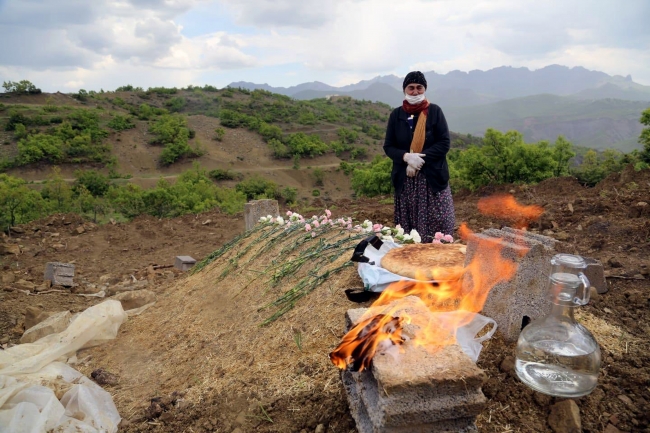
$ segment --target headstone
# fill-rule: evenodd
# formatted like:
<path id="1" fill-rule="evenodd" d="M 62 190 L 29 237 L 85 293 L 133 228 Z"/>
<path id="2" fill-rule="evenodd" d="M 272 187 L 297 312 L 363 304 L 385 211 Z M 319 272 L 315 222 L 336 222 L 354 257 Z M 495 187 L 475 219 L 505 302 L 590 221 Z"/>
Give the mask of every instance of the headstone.
<path id="1" fill-rule="evenodd" d="M 196 260 L 189 256 L 177 256 L 175 259 L 174 267 L 182 271 L 186 271 L 193 267 L 195 265 L 196 261 Z"/>
<path id="2" fill-rule="evenodd" d="M 73 280 L 75 268 L 73 264 L 54 262 L 47 262 L 44 278 L 45 281 L 51 281 L 52 285 L 56 285 L 68 287 L 72 287 L 74 285 Z"/>
<path id="3" fill-rule="evenodd" d="M 252 229 L 258 222 L 261 217 L 269 215 L 275 217 L 279 215 L 279 208 L 277 200 L 265 199 L 263 200 L 254 200 L 245 204 L 245 229 L 248 230 Z"/>

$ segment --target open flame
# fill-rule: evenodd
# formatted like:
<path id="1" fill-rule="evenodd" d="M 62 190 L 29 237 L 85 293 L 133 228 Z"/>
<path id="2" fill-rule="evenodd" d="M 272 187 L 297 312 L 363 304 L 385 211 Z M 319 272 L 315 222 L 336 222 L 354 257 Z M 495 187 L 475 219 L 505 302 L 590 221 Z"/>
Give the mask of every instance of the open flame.
<path id="1" fill-rule="evenodd" d="M 372 358 L 379 349 L 388 346 L 400 347 L 406 340 L 434 351 L 443 346 L 456 343 L 456 330 L 470 322 L 476 313 L 481 311 L 491 288 L 512 278 L 517 270 L 517 264 L 512 260 L 502 256 L 504 245 L 501 239 L 477 236 L 473 239 L 476 243 L 476 251 L 470 262 L 462 268 L 450 269 L 433 269 L 432 274 L 444 278 L 434 282 L 416 281 L 400 281 L 389 286 L 372 305 L 357 324 L 343 338 L 335 350 L 330 353 L 331 362 L 340 369 L 350 368 L 354 371 L 362 371 L 370 366 Z M 517 224 L 530 223 L 540 216 L 543 209 L 537 206 L 525 206 L 518 204 L 513 196 L 497 196 L 480 200 L 478 208 L 481 212 L 509 220 Z M 432 314 L 425 318 L 404 313 L 403 299 L 408 296 L 417 296 L 432 313 L 454 312 L 452 314 Z M 459 229 L 460 238 L 466 241 L 475 235 L 464 222 Z M 415 335 L 405 335 L 404 327 L 412 322 Z M 521 254 L 527 253 L 523 248 Z"/>

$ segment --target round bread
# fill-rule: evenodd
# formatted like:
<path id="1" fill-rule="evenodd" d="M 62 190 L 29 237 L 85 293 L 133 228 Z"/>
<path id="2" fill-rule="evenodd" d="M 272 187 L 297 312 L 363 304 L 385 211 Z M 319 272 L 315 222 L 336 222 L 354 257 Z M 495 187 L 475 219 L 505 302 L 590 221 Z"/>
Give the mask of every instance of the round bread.
<path id="1" fill-rule="evenodd" d="M 409 244 L 392 249 L 383 256 L 380 263 L 381 267 L 393 273 L 418 280 L 442 280 L 447 279 L 458 272 L 464 266 L 466 246 L 459 244 L 439 244 L 427 243 L 425 244 Z"/>

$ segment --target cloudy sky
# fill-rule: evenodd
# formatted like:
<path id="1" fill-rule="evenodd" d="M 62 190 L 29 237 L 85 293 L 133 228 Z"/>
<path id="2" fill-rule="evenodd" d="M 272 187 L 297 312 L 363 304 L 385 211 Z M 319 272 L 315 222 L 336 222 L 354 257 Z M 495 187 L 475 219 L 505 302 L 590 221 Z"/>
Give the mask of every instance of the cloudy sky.
<path id="1" fill-rule="evenodd" d="M 110 90 L 127 83 L 139 86 L 178 86 L 210 84 L 220 87 L 241 80 L 283 87 L 316 80 L 338 86 L 393 73 L 400 76 L 413 69 L 443 73 L 456 70 L 488 69 L 504 65 L 537 69 L 550 64 L 584 67 L 614 75 L 631 75 L 636 82 L 650 86 L 650 0 L 345 0 L 0 0 L 0 81 L 28 79 L 45 91 Z"/>

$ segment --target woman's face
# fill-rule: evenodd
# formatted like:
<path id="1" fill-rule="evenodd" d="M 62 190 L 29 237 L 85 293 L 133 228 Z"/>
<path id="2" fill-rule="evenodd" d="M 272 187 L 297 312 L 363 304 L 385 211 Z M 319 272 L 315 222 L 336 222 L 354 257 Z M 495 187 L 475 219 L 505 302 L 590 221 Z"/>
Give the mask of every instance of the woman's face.
<path id="1" fill-rule="evenodd" d="M 422 84 L 412 83 L 407 85 L 405 89 L 405 93 L 411 96 L 416 96 L 425 93 L 425 88 Z"/>

